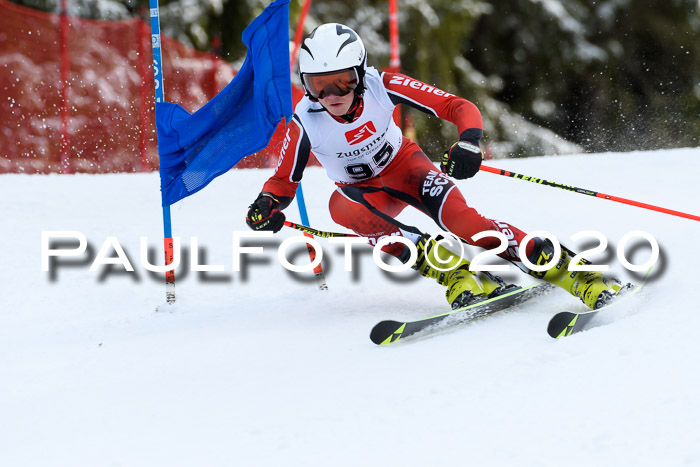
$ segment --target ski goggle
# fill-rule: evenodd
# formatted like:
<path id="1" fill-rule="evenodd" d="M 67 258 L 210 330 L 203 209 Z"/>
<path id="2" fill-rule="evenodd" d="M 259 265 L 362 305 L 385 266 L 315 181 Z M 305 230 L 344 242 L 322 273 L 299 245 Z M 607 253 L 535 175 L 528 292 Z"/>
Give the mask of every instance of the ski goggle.
<path id="1" fill-rule="evenodd" d="M 311 96 L 317 99 L 322 99 L 327 97 L 332 94 L 338 96 L 344 96 L 355 90 L 359 82 L 358 76 L 356 70 L 351 69 L 326 73 L 308 74 L 303 74 L 304 83 Z"/>

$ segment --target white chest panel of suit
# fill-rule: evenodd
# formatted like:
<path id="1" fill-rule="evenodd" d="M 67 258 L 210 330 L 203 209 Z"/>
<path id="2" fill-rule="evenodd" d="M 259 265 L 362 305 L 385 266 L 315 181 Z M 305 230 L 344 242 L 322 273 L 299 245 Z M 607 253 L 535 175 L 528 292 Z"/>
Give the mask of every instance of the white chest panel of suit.
<path id="1" fill-rule="evenodd" d="M 294 111 L 301 121 L 310 143 L 312 151 L 331 179 L 337 182 L 347 184 L 354 183 L 377 176 L 393 159 L 400 147 L 402 140 L 402 132 L 393 120 L 394 105 L 391 101 L 382 82 L 381 76 L 376 69 L 369 67 L 365 76 L 364 108 L 360 117 L 352 123 L 339 123 L 327 111 L 313 111 L 322 109 L 321 105 L 304 98 Z"/>

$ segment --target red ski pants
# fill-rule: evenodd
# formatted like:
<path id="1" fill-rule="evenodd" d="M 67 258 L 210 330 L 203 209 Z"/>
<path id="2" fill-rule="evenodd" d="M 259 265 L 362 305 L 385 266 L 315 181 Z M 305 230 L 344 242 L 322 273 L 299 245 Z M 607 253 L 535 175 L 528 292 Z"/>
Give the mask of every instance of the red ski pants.
<path id="1" fill-rule="evenodd" d="M 416 227 L 404 225 L 394 219 L 409 205 L 428 215 L 443 229 L 460 237 L 470 244 L 487 249 L 497 248 L 501 241 L 495 237 L 486 237 L 477 241 L 472 241 L 472 236 L 483 231 L 494 230 L 502 232 L 509 240 L 509 248 L 499 256 L 521 267 L 518 247 L 526 234 L 519 229 L 507 223 L 486 218 L 469 206 L 456 185 L 433 164 L 416 143 L 405 138 L 402 146 L 391 164 L 375 178 L 349 185 L 338 184 L 338 190 L 333 193 L 329 202 L 330 213 L 335 222 L 375 241 L 387 235 L 401 235 L 401 231 L 422 234 Z M 402 250 L 402 244 L 394 243 L 383 248 L 388 253 L 397 257 Z"/>

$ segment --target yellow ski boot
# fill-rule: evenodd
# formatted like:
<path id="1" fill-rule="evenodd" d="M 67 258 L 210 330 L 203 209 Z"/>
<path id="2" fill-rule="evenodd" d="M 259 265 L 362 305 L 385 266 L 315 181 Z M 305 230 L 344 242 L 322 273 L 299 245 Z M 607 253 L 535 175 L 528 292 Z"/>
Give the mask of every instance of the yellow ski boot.
<path id="1" fill-rule="evenodd" d="M 544 272 L 530 271 L 529 274 L 558 286 L 579 298 L 587 306 L 592 309 L 596 309 L 606 305 L 624 286 L 616 279 L 604 277 L 601 272 L 578 271 L 568 271 L 571 263 L 571 252 L 562 247 L 561 256 L 552 268 Z M 554 255 L 554 248 L 552 242 L 548 239 L 542 239 L 536 238 L 534 249 L 528 259 L 535 265 L 542 265 L 550 263 Z M 588 260 L 582 259 L 577 265 L 590 264 Z"/>
<path id="2" fill-rule="evenodd" d="M 465 306 L 498 294 L 506 288 L 506 284 L 499 278 L 487 273 L 474 273 L 469 270 L 469 261 L 453 253 L 440 245 L 426 234 L 419 239 L 417 244 L 418 256 L 412 268 L 419 271 L 423 276 L 436 279 L 439 284 L 447 286 L 446 299 L 453 309 Z"/>
<path id="3" fill-rule="evenodd" d="M 447 278 L 447 284 L 446 299 L 453 309 L 463 307 L 501 294 L 508 287 L 501 279 L 486 272 L 480 272 L 476 273 L 469 271 L 467 265 L 450 272 Z"/>

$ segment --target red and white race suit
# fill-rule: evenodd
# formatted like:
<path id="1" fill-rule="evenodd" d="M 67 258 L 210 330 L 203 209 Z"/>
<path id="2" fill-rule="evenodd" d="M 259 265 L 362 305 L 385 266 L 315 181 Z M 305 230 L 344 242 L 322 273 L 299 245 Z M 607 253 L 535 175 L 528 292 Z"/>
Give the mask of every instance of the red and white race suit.
<path id="1" fill-rule="evenodd" d="M 509 240 L 510 248 L 500 256 L 522 267 L 517 246 L 526 233 L 508 224 L 486 218 L 469 206 L 452 180 L 440 171 L 414 142 L 404 137 L 392 118 L 395 105 L 405 104 L 455 124 L 462 139 L 478 145 L 482 132 L 482 117 L 476 106 L 467 100 L 401 74 L 381 73 L 370 67 L 365 76 L 366 89 L 360 107 L 351 123 L 329 113 L 320 104 L 305 97 L 296 105 L 294 117 L 288 125 L 276 172 L 265 184 L 262 191 L 272 193 L 279 198 L 283 209 L 293 198 L 312 151 L 338 188 L 329 199 L 329 210 L 335 222 L 375 242 L 386 235 L 403 235 L 415 239 L 422 233 L 418 229 L 398 222 L 395 218 L 408 204 L 430 216 L 440 227 L 455 234 L 470 243 L 485 248 L 495 248 L 501 243 L 496 237 L 489 237 L 473 242 L 471 236 L 488 229 L 503 232 Z M 387 252 L 399 256 L 403 247 L 399 242 L 384 247 Z"/>

